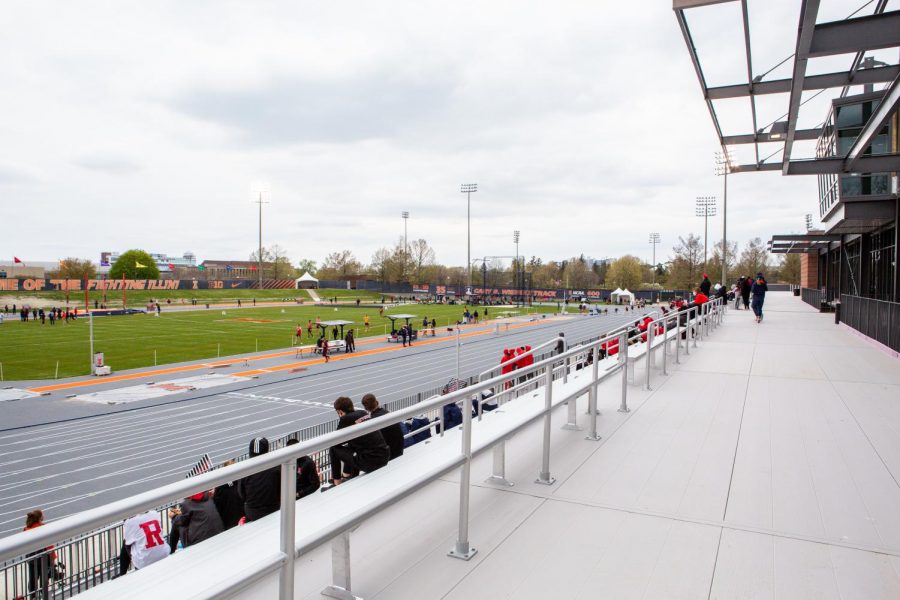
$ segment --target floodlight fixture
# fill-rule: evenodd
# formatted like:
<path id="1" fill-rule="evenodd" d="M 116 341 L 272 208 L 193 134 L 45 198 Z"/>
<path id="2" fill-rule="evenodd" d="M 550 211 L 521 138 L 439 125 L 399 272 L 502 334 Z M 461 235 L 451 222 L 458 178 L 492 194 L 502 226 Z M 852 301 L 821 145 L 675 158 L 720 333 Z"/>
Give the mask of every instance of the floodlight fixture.
<path id="1" fill-rule="evenodd" d="M 477 192 L 477 183 L 470 183 L 466 184 L 461 184 L 460 192 L 467 194 L 467 286 L 471 289 L 471 205 L 471 193 Z"/>

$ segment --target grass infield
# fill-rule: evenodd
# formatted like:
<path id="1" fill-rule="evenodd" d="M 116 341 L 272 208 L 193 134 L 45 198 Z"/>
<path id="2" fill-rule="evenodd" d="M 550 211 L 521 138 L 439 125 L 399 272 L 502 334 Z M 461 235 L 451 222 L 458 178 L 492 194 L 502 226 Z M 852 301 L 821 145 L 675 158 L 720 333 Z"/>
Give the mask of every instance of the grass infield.
<path id="1" fill-rule="evenodd" d="M 357 339 L 383 333 L 391 328 L 389 319 L 380 317 L 376 307 L 287 305 L 280 307 L 225 309 L 218 307 L 187 311 L 167 311 L 164 304 L 161 317 L 150 314 L 94 318 L 94 352 L 104 352 L 106 362 L 115 370 L 121 370 L 194 360 L 198 360 L 315 343 L 315 338 L 306 335 L 307 320 L 319 317 L 322 321 L 338 319 L 353 321 Z M 89 322 L 82 316 L 75 322 L 42 325 L 39 321 L 20 322 L 16 315 L 6 315 L 7 319 L 0 327 L 0 363 L 4 380 L 25 380 L 48 379 L 89 374 L 90 364 Z M 388 310 L 385 314 L 405 313 L 419 315 L 412 323 L 418 330 L 423 317 L 434 318 L 440 328 L 463 317 L 464 305 L 402 305 Z M 545 306 L 519 309 L 491 308 L 491 317 L 505 310 L 543 313 L 556 312 L 556 307 Z M 299 341 L 294 335 L 298 323 L 303 325 L 304 335 Z M 363 317 L 367 314 L 370 319 L 369 333 L 364 332 Z"/>

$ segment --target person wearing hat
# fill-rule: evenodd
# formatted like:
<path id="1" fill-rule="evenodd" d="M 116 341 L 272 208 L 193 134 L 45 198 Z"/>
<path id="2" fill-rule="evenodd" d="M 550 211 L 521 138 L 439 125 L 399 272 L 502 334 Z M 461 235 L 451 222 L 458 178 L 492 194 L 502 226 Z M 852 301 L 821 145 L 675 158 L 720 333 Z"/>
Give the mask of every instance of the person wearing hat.
<path id="1" fill-rule="evenodd" d="M 224 531 L 224 525 L 209 492 L 201 491 L 183 500 L 177 513 L 172 520 L 172 529 L 169 539 L 169 545 L 172 552 L 176 550 L 179 540 L 184 548 L 205 540 Z"/>
<path id="2" fill-rule="evenodd" d="M 756 317 L 756 322 L 760 324 L 763 319 L 763 314 L 762 309 L 764 302 L 766 293 L 768 289 L 767 284 L 762 272 L 759 272 L 751 287 L 752 298 L 751 307 Z"/>
<path id="3" fill-rule="evenodd" d="M 276 466 L 264 471 L 252 474 L 240 480 L 238 484 L 238 492 L 244 503 L 244 512 L 247 522 L 253 521 L 279 510 L 280 506 L 280 467 Z M 269 450 L 269 441 L 264 437 L 259 437 L 251 440 L 249 450 L 250 458 L 266 454 Z"/>
<path id="4" fill-rule="evenodd" d="M 699 287 L 705 296 L 709 297 L 710 292 L 712 285 L 710 280 L 707 274 L 703 272 L 703 279 Z"/>

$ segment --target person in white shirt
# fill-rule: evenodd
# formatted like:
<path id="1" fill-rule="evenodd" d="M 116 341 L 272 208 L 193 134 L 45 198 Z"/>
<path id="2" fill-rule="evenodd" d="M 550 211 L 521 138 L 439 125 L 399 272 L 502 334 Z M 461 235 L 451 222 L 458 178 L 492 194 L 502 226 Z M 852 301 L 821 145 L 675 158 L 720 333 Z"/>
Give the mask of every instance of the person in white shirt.
<path id="1" fill-rule="evenodd" d="M 119 576 L 126 574 L 130 565 L 134 565 L 135 569 L 141 569 L 169 555 L 171 550 L 163 537 L 159 515 L 156 511 L 150 510 L 145 513 L 132 517 L 125 521 L 123 544 L 119 559 Z"/>

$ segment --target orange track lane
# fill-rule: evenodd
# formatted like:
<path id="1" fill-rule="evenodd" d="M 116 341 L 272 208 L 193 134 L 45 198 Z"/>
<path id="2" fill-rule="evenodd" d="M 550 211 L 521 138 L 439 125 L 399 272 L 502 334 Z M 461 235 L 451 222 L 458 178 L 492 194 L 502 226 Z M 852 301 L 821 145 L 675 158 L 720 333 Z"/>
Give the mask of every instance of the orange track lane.
<path id="1" fill-rule="evenodd" d="M 207 369 L 239 362 L 257 361 L 296 355 L 297 347 L 295 349 L 247 357 L 238 357 L 228 360 L 219 360 L 196 364 L 177 366 L 106 377 L 101 380 L 91 379 L 74 381 L 30 388 L 27 390 L 36 393 L 51 392 L 100 385 Z M 287 370 L 294 368 L 325 363 L 324 359 L 317 358 L 282 365 L 245 371 L 231 374 L 237 376 L 251 376 Z M 394 347 L 385 347 L 349 354 L 336 355 L 332 360 L 343 360 L 355 356 L 363 356 L 398 350 Z M 454 336 L 419 341 L 416 343 L 428 345 L 454 339 Z M 482 331 L 474 331 L 459 335 L 463 338 L 487 334 L 493 329 L 489 327 Z M 377 335 L 360 341 L 359 346 L 378 342 L 382 336 Z M 530 322 L 508 326 L 509 329 L 524 327 L 537 322 Z"/>

